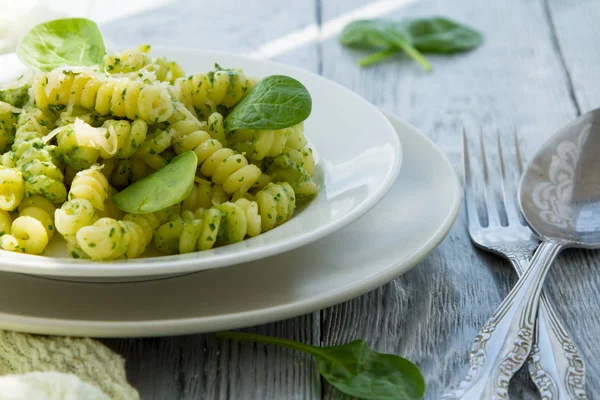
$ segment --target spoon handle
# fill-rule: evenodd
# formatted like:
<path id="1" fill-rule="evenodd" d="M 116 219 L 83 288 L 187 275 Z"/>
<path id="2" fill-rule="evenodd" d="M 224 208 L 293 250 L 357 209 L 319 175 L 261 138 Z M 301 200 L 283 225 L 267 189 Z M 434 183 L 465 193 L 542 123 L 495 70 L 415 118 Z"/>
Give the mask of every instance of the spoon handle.
<path id="1" fill-rule="evenodd" d="M 525 362 L 531 350 L 534 332 L 534 326 L 544 279 L 553 261 L 563 247 L 562 243 L 548 239 L 540 245 L 533 256 L 530 266 L 493 315 L 485 324 L 473 342 L 470 357 L 470 367 L 466 377 L 462 381 L 456 389 L 442 397 L 445 400 L 451 400 L 508 399 L 508 388 L 510 380 Z"/>
<path id="2" fill-rule="evenodd" d="M 533 345 L 528 360 L 528 370 L 532 380 L 538 388 L 541 398 L 549 400 L 581 400 L 586 399 L 585 384 L 585 364 L 582 356 L 550 304 L 544 292 L 542 290 L 534 333 Z M 529 258 L 525 256 L 510 259 L 520 277 L 529 265 Z"/>

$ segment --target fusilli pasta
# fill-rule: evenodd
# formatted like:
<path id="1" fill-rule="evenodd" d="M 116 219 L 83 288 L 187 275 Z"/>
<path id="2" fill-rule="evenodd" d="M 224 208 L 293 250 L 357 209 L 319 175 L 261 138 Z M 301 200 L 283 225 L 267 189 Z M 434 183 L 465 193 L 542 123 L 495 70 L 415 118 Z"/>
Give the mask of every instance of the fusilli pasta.
<path id="1" fill-rule="evenodd" d="M 217 111 L 217 106 L 221 105 L 227 107 L 231 107 L 238 103 L 253 86 L 257 82 L 253 79 L 248 77 L 239 69 L 224 69 L 216 64 L 214 70 L 206 74 L 202 73 L 192 75 L 186 78 L 179 78 L 174 81 L 174 91 L 177 99 L 187 107 L 195 111 L 200 115 L 207 117 L 213 112 Z"/>
<path id="2" fill-rule="evenodd" d="M 73 180 L 68 196 L 68 201 L 63 204 L 55 213 L 55 225 L 58 232 L 65 236 L 70 236 L 75 235 L 80 228 L 93 224 L 97 218 L 97 211 L 103 211 L 105 203 L 109 193 L 109 185 L 107 179 L 100 171 L 100 166 L 92 166 L 91 168 L 78 172 Z"/>
<path id="3" fill-rule="evenodd" d="M 160 81 L 166 81 L 173 83 L 176 79 L 184 76 L 183 70 L 178 64 L 163 57 L 151 59 L 147 54 L 150 49 L 149 45 L 143 45 L 136 49 L 130 49 L 117 53 L 104 56 L 104 70 L 110 74 L 129 74 L 135 72 L 143 72 L 145 77 L 147 72 L 153 73 L 155 78 Z"/>
<path id="4" fill-rule="evenodd" d="M 231 194 L 235 192 L 245 194 L 260 177 L 261 173 L 260 168 L 255 165 L 249 164 L 246 158 L 241 154 L 237 154 L 229 148 L 224 148 L 218 140 L 212 138 L 208 132 L 204 131 L 196 131 L 182 137 L 178 137 L 174 138 L 174 142 L 175 151 L 179 153 L 192 150 L 196 154 L 202 175 L 211 179 L 215 183 L 221 185 L 226 193 Z"/>
<path id="5" fill-rule="evenodd" d="M 80 229 L 76 236 L 78 244 L 86 255 L 95 260 L 107 260 L 125 258 L 135 258 L 142 254 L 152 240 L 155 231 L 170 215 L 176 209 L 170 209 L 163 212 L 136 215 L 128 214 L 121 221 L 111 218 L 101 218 L 92 225 Z"/>
<path id="6" fill-rule="evenodd" d="M 252 237 L 269 230 L 283 223 L 291 217 L 295 208 L 295 198 L 294 193 L 290 185 L 286 183 L 280 184 L 270 184 L 256 194 L 254 201 L 242 197 L 234 202 L 227 202 L 205 209 L 200 208 L 194 211 L 184 210 L 179 217 L 174 218 L 160 226 L 155 232 L 154 241 L 155 247 L 160 251 L 166 254 L 188 253 L 199 250 L 206 250 L 218 245 L 230 244 L 242 241 L 247 236 Z"/>
<path id="7" fill-rule="evenodd" d="M 40 195 L 57 204 L 62 204 L 66 199 L 66 189 L 63 181 L 64 177 L 57 165 L 49 150 L 42 141 L 42 137 L 46 134 L 53 125 L 53 118 L 50 113 L 35 109 L 28 109 L 21 113 L 18 120 L 15 141 L 12 147 L 14 154 L 15 167 L 21 172 L 25 181 L 25 197 Z"/>
<path id="8" fill-rule="evenodd" d="M 4 250 L 15 251 L 31 254 L 42 254 L 45 249 L 55 230 L 52 216 L 55 209 L 54 205 L 47 199 L 41 196 L 33 196 L 23 200 L 19 206 L 19 216 L 11 223 L 10 232 L 5 232 L 0 238 L 0 245 Z M 6 218 L 3 223 L 7 223 Z"/>
<path id="9" fill-rule="evenodd" d="M 213 71 L 186 76 L 178 64 L 163 57 L 150 57 L 148 45 L 105 56 L 100 67 L 60 67 L 48 72 L 32 72 L 15 82 L 19 87 L 0 90 L 0 248 L 30 254 L 43 254 L 56 229 L 61 235 L 72 258 L 107 260 L 139 257 L 151 243 L 164 254 L 186 253 L 238 242 L 270 230 L 288 220 L 295 210 L 296 200 L 315 195 L 318 186 L 313 182 L 314 160 L 301 124 L 278 130 L 225 130 L 224 120 L 256 83 L 256 79 L 247 76 L 239 69 L 226 69 L 216 65 Z M 112 202 L 112 196 L 167 165 L 176 155 L 193 150 L 198 160 L 195 171 L 190 168 L 188 179 L 195 172 L 195 181 L 190 193 L 182 201 L 183 193 L 176 193 L 162 204 L 176 204 L 153 213 L 126 214 Z M 140 197 L 154 207 L 161 202 L 159 191 Z M 137 210 L 123 205 L 121 194 L 114 202 L 124 209 Z M 139 183 L 138 188 L 161 179 L 166 180 L 165 176 Z"/>
<path id="10" fill-rule="evenodd" d="M 207 209 L 215 205 L 221 204 L 230 200 L 230 196 L 223 190 L 222 186 L 216 184 L 212 184 L 210 181 L 197 177 L 191 192 L 182 202 L 181 205 L 182 210 L 195 210 L 199 208 Z"/>
<path id="11" fill-rule="evenodd" d="M 17 118 L 18 114 L 21 110 L 14 107 L 10 104 L 5 102 L 0 101 L 0 152 L 3 152 L 13 143 L 15 134 Z"/>
<path id="12" fill-rule="evenodd" d="M 172 99 L 167 85 L 159 82 L 147 82 L 140 78 L 133 80 L 129 78 L 109 77 L 97 72 L 84 72 L 66 71 L 62 67 L 49 72 L 36 75 L 34 83 L 36 105 L 42 109 L 47 109 L 51 106 L 78 106 L 95 111 L 102 116 L 109 115 L 120 117 L 126 117 L 132 120 L 141 119 L 150 124 L 166 121 L 173 112 Z"/>
<path id="13" fill-rule="evenodd" d="M 21 173 L 17 169 L 13 168 L 0 167 L 0 210 L 7 211 L 11 211 L 17 208 L 23 199 L 25 191 L 23 178 Z"/>
<path id="14" fill-rule="evenodd" d="M 275 157 L 282 154 L 286 147 L 295 148 L 299 145 L 301 150 L 306 144 L 303 133 L 303 122 L 294 126 L 288 128 L 277 130 L 236 130 L 228 138 L 231 144 L 238 150 L 247 152 L 250 159 L 259 161 L 267 157 Z M 304 138 L 304 143 L 301 142 Z"/>

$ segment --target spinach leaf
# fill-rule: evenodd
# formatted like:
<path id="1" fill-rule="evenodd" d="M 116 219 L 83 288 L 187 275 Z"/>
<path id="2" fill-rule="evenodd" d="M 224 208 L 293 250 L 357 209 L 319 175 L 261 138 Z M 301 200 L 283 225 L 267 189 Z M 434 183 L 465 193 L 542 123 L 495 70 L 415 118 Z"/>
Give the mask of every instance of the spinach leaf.
<path id="1" fill-rule="evenodd" d="M 370 349 L 364 340 L 357 340 L 341 346 L 319 347 L 304 344 L 289 340 L 254 334 L 227 331 L 216 333 L 217 337 L 225 339 L 247 340 L 276 345 L 313 355 L 316 359 L 318 370 L 327 381 L 343 393 L 363 399 L 401 399 L 413 400 L 422 398 L 425 391 L 425 384 L 422 376 L 417 366 L 404 358 L 390 354 L 377 353 Z"/>
<path id="2" fill-rule="evenodd" d="M 427 53 L 449 54 L 467 51 L 476 48 L 483 42 L 483 38 L 482 34 L 473 29 L 444 18 L 430 18 L 428 19 L 417 19 L 404 22 L 403 25 L 406 30 L 411 36 L 415 47 L 422 52 Z"/>
<path id="3" fill-rule="evenodd" d="M 153 173 L 143 178 L 127 187 L 122 191 L 112 197 L 113 203 L 120 209 L 126 212 L 134 214 L 140 214 L 154 212 L 164 209 L 181 201 L 188 196 L 193 187 L 194 179 L 197 166 L 197 156 L 192 150 L 181 154 L 174 158 L 170 163 Z"/>
<path id="4" fill-rule="evenodd" d="M 273 75 L 265 78 L 258 82 L 250 91 L 232 110 L 225 120 L 224 125 L 227 131 L 238 129 L 270 129 L 274 130 L 286 128 L 297 124 L 305 120 L 311 114 L 312 102 L 309 92 L 299 81 L 287 76 Z"/>
<path id="5" fill-rule="evenodd" d="M 341 34 L 340 40 L 343 45 L 358 48 L 368 49 L 389 47 L 392 44 L 390 36 L 394 34 L 402 38 L 403 40 L 410 41 L 408 33 L 394 21 L 382 19 L 372 19 L 370 20 L 359 20 L 349 23 L 344 29 Z"/>
<path id="6" fill-rule="evenodd" d="M 42 71 L 49 71 L 62 65 L 79 66 L 89 66 L 100 65 L 106 52 L 102 36 L 97 25 L 93 21 L 82 18 L 71 18 L 54 20 L 40 24 L 31 29 L 18 45 L 16 52 L 22 62 L 34 69 Z"/>
<path id="7" fill-rule="evenodd" d="M 375 19 L 371 20 L 361 20 L 355 21 L 346 26 L 342 32 L 341 37 L 341 41 L 343 45 L 360 48 L 387 48 L 387 50 L 393 49 L 405 51 L 412 59 L 420 64 L 427 71 L 431 70 L 431 63 L 412 45 L 412 38 L 410 34 L 403 25 L 393 21 L 382 19 Z M 379 61 L 378 57 L 367 60 L 361 60 L 360 64 L 363 66 L 369 65 Z M 390 55 L 388 53 L 384 58 Z"/>
<path id="8" fill-rule="evenodd" d="M 432 67 L 420 53 L 450 54 L 472 50 L 480 45 L 483 40 L 482 34 L 471 28 L 445 18 L 436 17 L 399 21 L 395 21 L 383 19 L 363 20 L 355 21 L 347 25 L 342 32 L 340 40 L 343 45 L 358 48 L 380 50 L 360 60 L 359 64 L 364 67 L 380 62 L 393 55 L 404 51 L 427 70 Z"/>

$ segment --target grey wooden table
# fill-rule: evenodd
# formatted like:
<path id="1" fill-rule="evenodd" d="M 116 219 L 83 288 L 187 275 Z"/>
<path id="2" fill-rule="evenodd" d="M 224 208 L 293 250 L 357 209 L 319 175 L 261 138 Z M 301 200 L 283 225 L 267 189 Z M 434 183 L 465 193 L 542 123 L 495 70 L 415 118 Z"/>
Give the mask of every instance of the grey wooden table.
<path id="1" fill-rule="evenodd" d="M 525 153 L 530 155 L 544 138 L 577 115 L 600 105 L 600 0 L 458 0 L 436 1 L 384 0 L 368 2 L 358 0 L 236 1 L 182 0 L 102 25 L 106 37 L 118 45 L 156 44 L 250 53 L 261 49 L 276 60 L 313 71 L 350 88 L 374 104 L 392 112 L 421 129 L 443 149 L 460 172 L 462 128 L 472 133 L 482 129 L 485 135 L 512 135 L 515 129 Z M 443 244 L 410 272 L 361 297 L 312 314 L 248 329 L 252 331 L 322 345 L 338 344 L 364 337 L 377 350 L 399 354 L 418 363 L 428 384 L 426 399 L 437 399 L 444 388 L 457 383 L 466 372 L 468 347 L 475 334 L 506 294 L 516 279 L 506 262 L 474 249 L 467 236 L 465 213 L 463 209 L 455 225 Z M 288 351 L 260 345 L 221 342 L 211 334 L 167 338 L 104 340 L 109 346 L 126 357 L 129 377 L 144 399 L 338 399 L 344 397 L 321 380 L 311 359 Z M 442 15 L 470 24 L 485 33 L 485 45 L 471 53 L 454 57 L 431 57 L 435 70 L 428 74 L 402 56 L 365 70 L 356 66 L 361 53 L 342 48 L 334 32 L 338 23 L 359 12 L 374 12 L 384 10 L 387 17 Z M 587 361 L 587 388 L 590 398 L 600 398 L 600 252 L 571 250 L 562 255 L 546 281 L 549 295 Z M 533 386 L 523 373 L 512 382 L 511 393 L 515 399 L 537 399 Z M 286 36 L 288 49 L 268 44 Z"/>

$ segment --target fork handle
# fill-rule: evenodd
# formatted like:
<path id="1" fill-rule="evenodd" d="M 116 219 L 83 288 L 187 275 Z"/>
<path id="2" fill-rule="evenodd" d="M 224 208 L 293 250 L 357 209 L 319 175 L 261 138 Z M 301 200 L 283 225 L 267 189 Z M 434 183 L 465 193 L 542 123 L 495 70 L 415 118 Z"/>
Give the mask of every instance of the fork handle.
<path id="1" fill-rule="evenodd" d="M 586 399 L 585 384 L 585 364 L 582 356 L 550 304 L 544 292 L 542 290 L 535 329 L 532 349 L 528 359 L 528 370 L 531 378 L 537 387 L 542 399 L 551 400 L 579 400 Z M 520 277 L 528 267 L 529 261 L 527 255 L 517 255 L 509 259 Z"/>
<path id="2" fill-rule="evenodd" d="M 473 400 L 508 399 L 508 388 L 510 380 L 525 362 L 531 350 L 534 334 L 534 326 L 544 279 L 553 261 L 564 246 L 559 241 L 547 240 L 540 245 L 536 251 L 529 267 L 515 286 L 501 304 L 492 317 L 488 320 L 474 340 L 470 355 L 470 367 L 467 375 L 455 390 L 441 397 L 446 400 Z"/>

